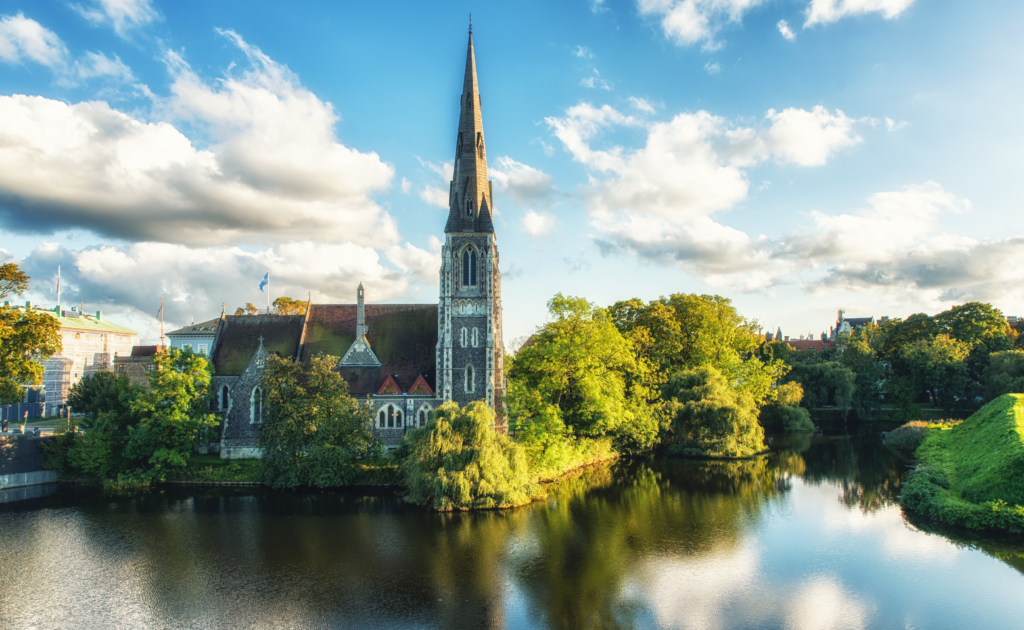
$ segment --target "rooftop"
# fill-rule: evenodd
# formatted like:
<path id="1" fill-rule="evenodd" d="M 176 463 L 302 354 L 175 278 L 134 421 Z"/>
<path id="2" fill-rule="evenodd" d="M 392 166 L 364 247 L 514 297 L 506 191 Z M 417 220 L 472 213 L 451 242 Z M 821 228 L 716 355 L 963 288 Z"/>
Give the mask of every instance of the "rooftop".
<path id="1" fill-rule="evenodd" d="M 63 310 L 63 316 L 58 316 L 54 310 L 32 307 L 34 311 L 46 313 L 59 321 L 62 329 L 92 332 L 102 332 L 126 335 L 139 335 L 137 331 L 104 319 L 101 311 L 97 311 L 93 314 L 80 313 L 76 310 Z M 21 310 L 27 309 L 26 305 L 12 305 L 6 302 L 5 305 Z"/>
<path id="2" fill-rule="evenodd" d="M 217 318 L 203 322 L 191 324 L 167 333 L 166 336 L 183 336 L 206 335 L 212 335 L 216 333 L 218 327 L 221 322 L 221 318 Z"/>

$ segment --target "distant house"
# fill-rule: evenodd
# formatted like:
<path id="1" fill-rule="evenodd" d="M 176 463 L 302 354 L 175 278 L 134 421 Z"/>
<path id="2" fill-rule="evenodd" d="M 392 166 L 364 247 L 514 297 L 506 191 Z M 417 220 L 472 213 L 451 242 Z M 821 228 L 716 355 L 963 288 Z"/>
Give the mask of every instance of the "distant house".
<path id="1" fill-rule="evenodd" d="M 181 350 L 188 348 L 200 355 L 211 356 L 221 319 L 217 318 L 196 324 L 194 323 L 166 334 L 170 348 Z"/>
<path id="2" fill-rule="evenodd" d="M 58 319 L 63 350 L 44 362 L 43 388 L 45 392 L 45 404 L 44 415 L 56 415 L 58 408 L 65 404 L 69 389 L 84 376 L 111 369 L 116 354 L 130 355 L 133 347 L 139 343 L 139 332 L 104 319 L 101 310 L 89 315 L 81 312 L 74 306 L 69 312 L 58 305 L 51 310 L 42 311 Z M 23 306 L 14 307 L 22 310 L 34 308 L 30 301 Z"/>
<path id="3" fill-rule="evenodd" d="M 787 340 L 786 342 L 793 350 L 814 351 L 819 352 L 836 347 L 835 346 L 834 342 L 826 340 L 818 340 L 809 339 L 805 340 Z"/>
<path id="4" fill-rule="evenodd" d="M 114 359 L 113 371 L 118 374 L 127 376 L 131 384 L 148 391 L 150 387 L 149 382 L 149 372 L 153 371 L 155 367 L 153 360 L 155 356 L 163 351 L 162 346 L 134 346 L 129 354 L 124 356 L 117 354 Z"/>
<path id="5" fill-rule="evenodd" d="M 873 316 L 858 318 L 846 318 L 844 309 L 839 309 L 836 326 L 831 331 L 829 338 L 833 341 L 837 338 L 839 334 L 850 334 L 859 327 L 869 324 L 874 324 L 875 321 Z M 883 317 L 882 320 L 887 320 L 887 317 Z"/>

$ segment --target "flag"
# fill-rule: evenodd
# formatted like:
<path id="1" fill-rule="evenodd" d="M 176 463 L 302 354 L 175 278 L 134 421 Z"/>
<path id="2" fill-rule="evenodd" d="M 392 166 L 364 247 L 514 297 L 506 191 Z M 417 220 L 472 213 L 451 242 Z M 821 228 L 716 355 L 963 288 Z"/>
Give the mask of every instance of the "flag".
<path id="1" fill-rule="evenodd" d="M 264 292 L 264 287 L 265 287 L 270 284 L 269 283 L 269 272 L 267 272 L 262 280 L 259 285 L 260 292 Z"/>
<path id="2" fill-rule="evenodd" d="M 161 316 L 163 308 L 163 303 L 161 303 L 161 305 L 157 312 L 155 316 L 156 319 L 159 319 Z"/>

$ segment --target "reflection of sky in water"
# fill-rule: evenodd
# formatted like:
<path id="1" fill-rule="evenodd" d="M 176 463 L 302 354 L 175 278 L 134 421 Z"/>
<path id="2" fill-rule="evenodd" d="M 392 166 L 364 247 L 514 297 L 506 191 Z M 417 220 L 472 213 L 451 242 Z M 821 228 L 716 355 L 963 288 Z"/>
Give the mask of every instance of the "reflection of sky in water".
<path id="1" fill-rule="evenodd" d="M 862 479 L 898 478 L 897 464 L 881 459 L 830 476 L 811 472 L 833 468 L 828 450 L 806 450 L 808 482 L 796 475 L 784 484 L 771 466 L 714 466 L 660 462 L 589 473 L 546 502 L 504 513 L 438 515 L 405 506 L 387 493 L 250 493 L 231 491 L 168 491 L 127 499 L 61 495 L 0 507 L 0 628 L 502 628 L 584 627 L 693 628 L 909 628 L 1016 627 L 1024 616 L 1024 575 L 990 555 L 908 527 L 891 499 L 851 501 L 851 482 L 862 495 L 876 497 Z M 790 458 L 787 470 L 805 470 Z"/>

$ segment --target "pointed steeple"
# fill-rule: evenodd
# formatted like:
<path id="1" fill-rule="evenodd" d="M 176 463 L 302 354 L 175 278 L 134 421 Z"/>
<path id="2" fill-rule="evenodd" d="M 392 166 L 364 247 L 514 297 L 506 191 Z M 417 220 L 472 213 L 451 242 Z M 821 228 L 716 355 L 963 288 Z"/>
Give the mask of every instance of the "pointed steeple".
<path id="1" fill-rule="evenodd" d="M 461 100 L 453 178 L 450 188 L 450 213 L 445 232 L 493 232 L 492 213 L 493 204 L 491 183 L 488 176 L 481 112 L 481 101 L 478 84 L 472 33 L 470 30 L 463 90 Z"/>

